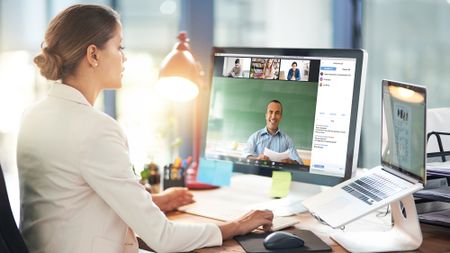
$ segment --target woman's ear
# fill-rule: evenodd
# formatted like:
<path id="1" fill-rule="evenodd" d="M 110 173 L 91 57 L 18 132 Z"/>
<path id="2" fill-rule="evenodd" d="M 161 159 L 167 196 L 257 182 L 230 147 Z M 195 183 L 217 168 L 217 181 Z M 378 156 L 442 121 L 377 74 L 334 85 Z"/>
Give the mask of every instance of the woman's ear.
<path id="1" fill-rule="evenodd" d="M 98 55 L 97 55 L 99 51 L 97 47 L 95 45 L 91 44 L 92 45 L 89 45 L 87 49 L 86 56 L 88 62 L 90 66 L 95 68 L 96 67 L 98 66 Z"/>

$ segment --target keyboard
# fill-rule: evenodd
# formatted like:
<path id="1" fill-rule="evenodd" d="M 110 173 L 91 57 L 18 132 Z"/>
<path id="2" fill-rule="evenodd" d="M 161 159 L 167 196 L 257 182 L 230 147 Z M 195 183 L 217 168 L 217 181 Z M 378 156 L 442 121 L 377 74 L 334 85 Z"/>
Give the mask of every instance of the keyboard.
<path id="1" fill-rule="evenodd" d="M 375 202 L 378 202 L 406 188 L 408 186 L 397 184 L 388 178 L 378 174 L 374 173 L 360 178 L 349 184 L 342 187 L 342 189 L 346 191 L 355 197 L 361 200 L 370 205 L 371 205 Z"/>
<path id="2" fill-rule="evenodd" d="M 294 225 L 298 223 L 299 223 L 299 219 L 297 217 L 293 216 L 285 216 L 287 217 L 279 216 L 275 216 L 273 220 L 273 224 L 271 230 L 273 231 L 277 231 Z"/>
<path id="3" fill-rule="evenodd" d="M 197 215 L 218 220 L 225 221 L 229 221 L 237 219 L 242 216 L 250 210 L 235 209 L 231 208 L 218 208 L 210 207 L 206 208 L 200 205 L 196 205 L 195 203 L 188 206 L 182 207 L 178 210 Z M 275 231 L 280 230 L 294 225 L 299 223 L 299 219 L 295 216 L 274 216 L 272 229 L 270 230 Z"/>

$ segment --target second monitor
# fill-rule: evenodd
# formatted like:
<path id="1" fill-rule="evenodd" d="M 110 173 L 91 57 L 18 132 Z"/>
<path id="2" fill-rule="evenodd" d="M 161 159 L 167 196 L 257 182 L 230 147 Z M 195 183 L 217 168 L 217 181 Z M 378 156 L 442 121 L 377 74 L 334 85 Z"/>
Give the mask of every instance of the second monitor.
<path id="1" fill-rule="evenodd" d="M 338 49 L 286 49 L 264 48 L 215 48 L 213 54 L 214 66 L 212 72 L 211 92 L 207 131 L 204 141 L 203 156 L 208 159 L 231 160 L 234 164 L 234 171 L 269 176 L 273 170 L 286 170 L 292 172 L 293 180 L 322 185 L 334 185 L 350 178 L 357 164 L 365 78 L 366 53 L 362 50 Z"/>

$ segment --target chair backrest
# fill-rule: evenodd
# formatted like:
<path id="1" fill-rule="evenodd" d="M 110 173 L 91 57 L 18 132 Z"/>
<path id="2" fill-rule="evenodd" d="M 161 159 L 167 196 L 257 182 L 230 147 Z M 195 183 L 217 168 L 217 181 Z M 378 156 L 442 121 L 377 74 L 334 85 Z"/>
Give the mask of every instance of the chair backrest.
<path id="1" fill-rule="evenodd" d="M 428 109 L 427 114 L 427 133 L 436 132 L 437 134 L 431 135 L 428 141 L 427 148 L 427 154 L 445 151 L 450 151 L 450 107 L 442 107 L 438 108 Z M 440 139 L 442 146 L 443 150 L 440 150 L 438 140 Z"/>
<path id="2" fill-rule="evenodd" d="M 7 192 L 5 179 L 0 164 L 0 252 L 5 253 L 27 253 L 29 252 L 23 239 L 16 225 L 12 212 Z"/>

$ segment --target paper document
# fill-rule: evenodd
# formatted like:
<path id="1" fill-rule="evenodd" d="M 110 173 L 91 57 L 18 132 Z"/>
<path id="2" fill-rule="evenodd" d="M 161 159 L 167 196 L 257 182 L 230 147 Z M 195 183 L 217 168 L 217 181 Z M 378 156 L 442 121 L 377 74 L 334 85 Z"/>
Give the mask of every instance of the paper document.
<path id="1" fill-rule="evenodd" d="M 265 148 L 264 151 L 264 155 L 268 157 L 272 161 L 279 162 L 282 160 L 289 158 L 289 150 L 285 150 L 287 151 L 281 153 L 271 150 L 267 148 Z"/>

